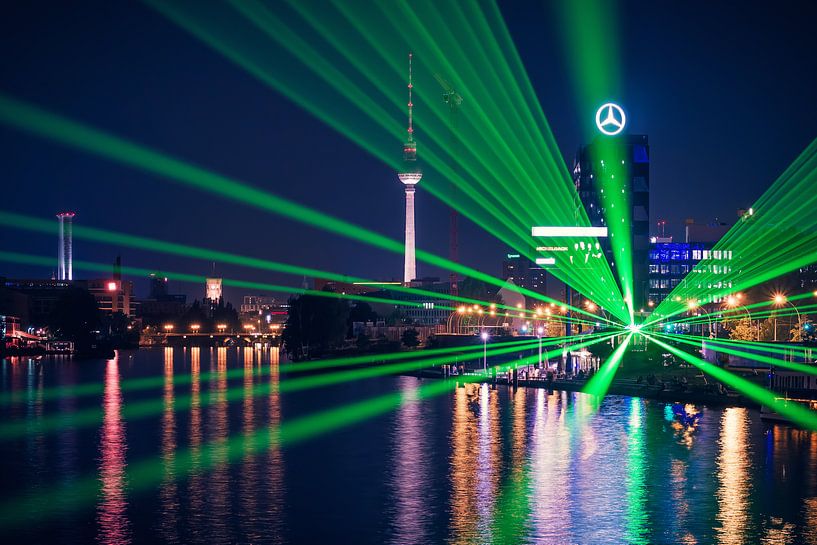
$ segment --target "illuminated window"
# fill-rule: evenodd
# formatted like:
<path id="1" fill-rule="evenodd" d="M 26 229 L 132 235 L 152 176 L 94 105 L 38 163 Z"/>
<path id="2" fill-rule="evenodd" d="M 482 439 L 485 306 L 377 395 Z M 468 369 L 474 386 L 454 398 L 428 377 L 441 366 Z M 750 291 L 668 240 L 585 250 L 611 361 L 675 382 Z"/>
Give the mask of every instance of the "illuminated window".
<path id="1" fill-rule="evenodd" d="M 646 147 L 642 145 L 633 145 L 633 163 L 648 163 L 649 161 L 648 152 Z"/>

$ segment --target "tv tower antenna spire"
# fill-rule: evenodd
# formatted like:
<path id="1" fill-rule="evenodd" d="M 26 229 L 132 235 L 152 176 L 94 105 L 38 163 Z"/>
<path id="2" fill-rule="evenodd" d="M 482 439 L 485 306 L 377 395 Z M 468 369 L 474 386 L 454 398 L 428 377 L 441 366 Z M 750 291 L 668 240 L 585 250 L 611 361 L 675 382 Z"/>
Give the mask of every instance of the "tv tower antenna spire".
<path id="1" fill-rule="evenodd" d="M 413 137 L 413 102 L 412 98 L 413 94 L 413 68 L 412 70 L 413 53 L 409 52 L 408 59 L 408 104 L 408 125 L 407 132 L 408 136 L 406 144 L 404 148 L 404 161 L 416 160 L 416 144 Z"/>

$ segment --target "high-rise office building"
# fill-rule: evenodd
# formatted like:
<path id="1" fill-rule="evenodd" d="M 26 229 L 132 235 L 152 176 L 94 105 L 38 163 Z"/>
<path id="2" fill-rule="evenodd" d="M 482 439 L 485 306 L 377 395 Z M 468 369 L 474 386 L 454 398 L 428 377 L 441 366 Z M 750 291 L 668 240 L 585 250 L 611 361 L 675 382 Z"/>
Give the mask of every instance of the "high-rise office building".
<path id="1" fill-rule="evenodd" d="M 512 280 L 515 286 L 531 290 L 541 294 L 546 294 L 547 290 L 547 274 L 546 270 L 532 261 L 516 253 L 507 253 L 505 258 L 502 262 L 502 279 L 506 281 Z"/>
<path id="2" fill-rule="evenodd" d="M 647 135 L 613 135 L 599 134 L 591 144 L 581 147 L 574 162 L 573 177 L 579 197 L 592 226 L 608 226 L 605 219 L 608 215 L 605 203 L 610 202 L 603 193 L 605 187 L 614 188 L 627 197 L 628 205 L 624 219 L 630 227 L 633 275 L 633 308 L 637 310 L 646 304 L 648 289 L 649 218 L 649 144 Z M 616 241 L 609 238 L 602 241 L 611 266 L 616 271 L 616 264 L 613 258 L 612 245 Z"/>
<path id="3" fill-rule="evenodd" d="M 149 278 L 149 299 L 160 301 L 166 299 L 168 295 L 168 278 L 159 273 L 150 273 Z"/>

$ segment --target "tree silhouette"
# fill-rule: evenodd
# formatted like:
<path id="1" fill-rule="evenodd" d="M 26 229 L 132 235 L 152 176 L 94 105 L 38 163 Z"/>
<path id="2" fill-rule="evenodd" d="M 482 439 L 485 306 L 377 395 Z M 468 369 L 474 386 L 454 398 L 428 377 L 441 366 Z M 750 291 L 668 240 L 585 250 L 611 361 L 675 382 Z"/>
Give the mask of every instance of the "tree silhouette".
<path id="1" fill-rule="evenodd" d="M 303 295 L 289 300 L 290 308 L 282 336 L 285 350 L 294 361 L 318 356 L 325 352 L 342 344 L 346 335 L 348 317 L 350 312 L 348 304 L 344 300 L 312 295 Z"/>
<path id="2" fill-rule="evenodd" d="M 91 345 L 101 324 L 101 319 L 95 298 L 89 291 L 71 286 L 58 300 L 48 320 L 48 325 L 52 333 L 58 338 L 73 341 L 79 350 Z"/>
<path id="3" fill-rule="evenodd" d="M 376 322 L 379 320 L 379 316 L 366 301 L 358 301 L 351 307 L 347 323 L 347 336 L 351 337 L 353 334 L 353 322 Z"/>
<path id="4" fill-rule="evenodd" d="M 409 348 L 413 348 L 419 346 L 420 342 L 418 337 L 419 337 L 417 330 L 413 329 L 408 329 L 403 332 L 401 337 L 401 341 L 405 346 Z"/>

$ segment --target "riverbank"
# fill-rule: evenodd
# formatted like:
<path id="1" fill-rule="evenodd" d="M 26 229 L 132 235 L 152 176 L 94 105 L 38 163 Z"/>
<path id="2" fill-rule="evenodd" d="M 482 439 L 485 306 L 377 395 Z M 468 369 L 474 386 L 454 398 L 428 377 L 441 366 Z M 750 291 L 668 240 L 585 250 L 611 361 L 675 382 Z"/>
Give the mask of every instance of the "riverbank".
<path id="1" fill-rule="evenodd" d="M 609 388 L 607 394 L 653 399 L 661 401 L 700 404 L 723 407 L 729 406 L 758 408 L 759 404 L 733 391 L 720 387 L 717 383 L 707 382 L 699 375 L 693 378 L 702 379 L 702 384 L 686 384 L 677 376 L 672 376 L 673 380 L 668 380 L 665 374 L 653 384 L 641 379 L 627 377 L 614 379 Z M 521 387 L 544 388 L 549 390 L 577 392 L 581 391 L 587 382 L 587 379 L 575 377 L 550 380 L 543 378 L 517 378 L 516 385 Z M 475 374 L 467 374 L 468 380 L 513 387 L 514 381 L 506 375 L 498 375 L 495 379 L 489 376 L 479 380 Z M 411 376 L 441 380 L 457 380 L 457 376 L 444 377 L 440 369 L 425 369 L 407 374 Z"/>

